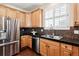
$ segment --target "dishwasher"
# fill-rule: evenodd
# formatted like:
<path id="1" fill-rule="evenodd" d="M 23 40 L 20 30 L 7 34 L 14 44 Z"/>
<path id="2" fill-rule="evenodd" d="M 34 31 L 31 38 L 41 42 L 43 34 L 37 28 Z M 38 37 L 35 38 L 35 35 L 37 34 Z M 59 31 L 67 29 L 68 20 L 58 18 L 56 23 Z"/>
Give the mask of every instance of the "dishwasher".
<path id="1" fill-rule="evenodd" d="M 32 48 L 35 52 L 39 53 L 39 47 L 40 41 L 39 37 L 32 37 Z"/>

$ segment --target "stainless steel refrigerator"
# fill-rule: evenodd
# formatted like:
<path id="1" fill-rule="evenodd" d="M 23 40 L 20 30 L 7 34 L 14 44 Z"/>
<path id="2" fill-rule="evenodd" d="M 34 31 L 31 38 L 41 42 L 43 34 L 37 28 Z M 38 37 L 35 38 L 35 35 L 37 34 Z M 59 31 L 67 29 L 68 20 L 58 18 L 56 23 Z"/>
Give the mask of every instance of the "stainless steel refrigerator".
<path id="1" fill-rule="evenodd" d="M 0 56 L 11 56 L 19 52 L 19 47 L 20 33 L 20 29 L 19 25 L 20 25 L 18 20 L 16 19 L 12 19 L 8 17 L 0 17 Z"/>

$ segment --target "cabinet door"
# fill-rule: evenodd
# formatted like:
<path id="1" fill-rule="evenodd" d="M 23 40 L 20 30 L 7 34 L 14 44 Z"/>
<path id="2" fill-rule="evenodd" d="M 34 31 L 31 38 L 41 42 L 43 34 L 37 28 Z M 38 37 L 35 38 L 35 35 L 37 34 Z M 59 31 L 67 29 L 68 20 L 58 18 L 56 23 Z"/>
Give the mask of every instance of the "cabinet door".
<path id="1" fill-rule="evenodd" d="M 7 9 L 7 16 L 13 19 L 16 19 L 16 10 L 8 8 Z"/>
<path id="2" fill-rule="evenodd" d="M 26 14 L 24 13 L 22 13 L 22 14 L 21 18 L 22 17 L 21 21 L 21 25 L 22 27 L 26 27 L 26 17 L 25 19 Z"/>
<path id="3" fill-rule="evenodd" d="M 35 14 L 36 20 L 36 27 L 41 27 L 42 23 L 41 25 L 42 21 L 42 14 L 41 10 L 37 10 L 39 11 L 36 11 L 36 16 Z"/>
<path id="4" fill-rule="evenodd" d="M 60 55 L 60 51 L 59 47 L 50 45 L 48 49 L 48 56 L 59 56 Z"/>
<path id="5" fill-rule="evenodd" d="M 72 54 L 72 46 L 67 44 L 61 44 L 61 56 L 71 56 Z"/>
<path id="6" fill-rule="evenodd" d="M 48 48 L 48 56 L 55 56 L 55 46 L 50 45 Z"/>
<path id="7" fill-rule="evenodd" d="M 32 12 L 32 27 L 35 27 L 36 26 L 35 22 L 36 24 L 35 17 L 36 13 L 34 12 Z"/>
<path id="8" fill-rule="evenodd" d="M 32 37 L 30 36 L 28 36 L 28 47 L 32 48 Z"/>
<path id="9" fill-rule="evenodd" d="M 20 27 L 25 27 L 26 22 L 25 19 L 25 14 L 19 11 L 18 10 L 16 15 L 17 21 L 18 19 L 20 23 Z"/>
<path id="10" fill-rule="evenodd" d="M 46 56 L 47 56 L 47 47 L 46 43 L 40 40 L 40 54 Z"/>
<path id="11" fill-rule="evenodd" d="M 26 27 L 31 27 L 31 13 L 26 13 L 26 22 L 25 20 L 26 24 Z"/>
<path id="12" fill-rule="evenodd" d="M 42 27 L 42 11 L 43 10 L 39 9 L 33 12 L 32 13 L 32 27 Z"/>
<path id="13" fill-rule="evenodd" d="M 72 49 L 72 55 L 74 56 L 78 56 L 79 54 L 79 47 L 75 46 L 73 46 Z"/>
<path id="14" fill-rule="evenodd" d="M 49 41 L 48 42 L 48 56 L 59 56 L 60 54 L 60 43 L 59 42 Z"/>
<path id="15" fill-rule="evenodd" d="M 25 47 L 26 45 L 27 47 L 27 40 L 26 42 L 27 38 L 24 36 L 22 36 L 21 39 L 21 48 Z"/>
<path id="16" fill-rule="evenodd" d="M 79 4 L 76 4 L 75 9 L 77 8 L 78 9 L 74 12 L 77 14 L 76 17 L 76 26 L 79 26 Z"/>
<path id="17" fill-rule="evenodd" d="M 6 7 L 0 5 L 0 16 L 6 16 Z"/>

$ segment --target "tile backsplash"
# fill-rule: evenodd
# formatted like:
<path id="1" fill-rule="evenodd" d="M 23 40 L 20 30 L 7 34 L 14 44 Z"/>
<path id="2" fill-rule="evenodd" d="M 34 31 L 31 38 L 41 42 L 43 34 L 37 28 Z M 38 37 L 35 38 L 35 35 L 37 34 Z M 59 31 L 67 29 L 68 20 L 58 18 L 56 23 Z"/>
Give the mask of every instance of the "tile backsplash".
<path id="1" fill-rule="evenodd" d="M 79 34 L 74 34 L 74 30 L 78 27 L 74 28 L 76 27 L 70 27 L 70 30 L 44 30 L 43 34 L 50 34 L 54 33 L 54 35 L 62 36 L 66 38 L 75 39 L 79 39 Z"/>

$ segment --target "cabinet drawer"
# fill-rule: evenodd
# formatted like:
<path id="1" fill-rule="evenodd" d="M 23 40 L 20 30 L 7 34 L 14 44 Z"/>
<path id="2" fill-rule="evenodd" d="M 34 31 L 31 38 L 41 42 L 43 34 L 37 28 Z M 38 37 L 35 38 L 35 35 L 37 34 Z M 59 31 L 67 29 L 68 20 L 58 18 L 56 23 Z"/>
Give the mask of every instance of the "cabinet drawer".
<path id="1" fill-rule="evenodd" d="M 69 50 L 72 50 L 72 45 L 61 43 L 61 47 Z"/>
<path id="2" fill-rule="evenodd" d="M 48 40 L 48 44 L 55 46 L 58 46 L 59 48 L 60 43 L 58 42 Z"/>
<path id="3" fill-rule="evenodd" d="M 57 42 L 45 39 L 41 39 L 41 41 L 51 45 L 59 46 L 60 44 L 61 43 Z"/>
<path id="4" fill-rule="evenodd" d="M 43 43 L 47 43 L 49 41 L 46 39 L 41 38 L 40 41 L 45 42 Z"/>
<path id="5" fill-rule="evenodd" d="M 21 36 L 21 38 L 26 38 L 26 36 Z"/>

